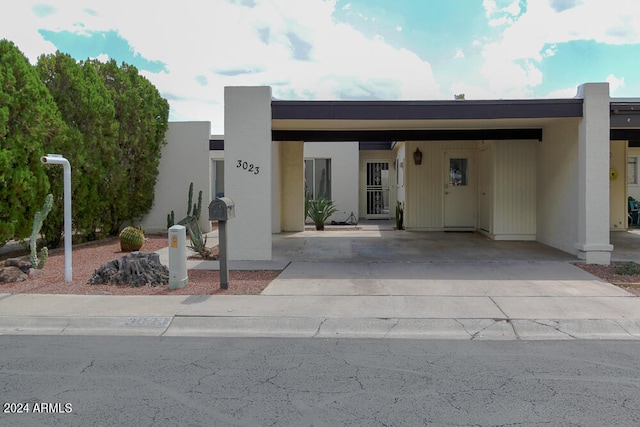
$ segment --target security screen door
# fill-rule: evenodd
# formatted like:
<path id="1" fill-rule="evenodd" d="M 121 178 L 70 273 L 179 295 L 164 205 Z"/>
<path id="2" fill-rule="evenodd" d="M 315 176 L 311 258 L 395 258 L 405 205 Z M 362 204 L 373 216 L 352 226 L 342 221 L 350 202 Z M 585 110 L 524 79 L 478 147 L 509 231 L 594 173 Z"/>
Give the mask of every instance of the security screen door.
<path id="1" fill-rule="evenodd" d="M 389 162 L 383 161 L 366 162 L 366 218 L 370 219 L 381 218 L 390 218 L 389 201 L 389 191 L 390 185 L 389 181 L 390 177 L 389 172 Z"/>
<path id="2" fill-rule="evenodd" d="M 445 152 L 444 167 L 445 174 L 444 179 L 444 227 L 451 229 L 476 229 L 476 213 L 477 209 L 475 176 L 474 169 L 474 153 L 465 151 L 451 151 Z"/>

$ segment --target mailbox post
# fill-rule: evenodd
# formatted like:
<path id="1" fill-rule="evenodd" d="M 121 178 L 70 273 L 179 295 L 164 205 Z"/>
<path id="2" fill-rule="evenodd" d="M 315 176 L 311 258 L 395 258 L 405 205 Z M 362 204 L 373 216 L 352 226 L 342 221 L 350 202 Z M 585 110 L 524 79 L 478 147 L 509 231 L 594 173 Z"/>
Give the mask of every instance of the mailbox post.
<path id="1" fill-rule="evenodd" d="M 226 221 L 235 217 L 235 205 L 232 199 L 225 197 L 218 197 L 209 204 L 209 221 L 218 221 L 219 243 L 220 282 L 220 289 L 228 289 L 227 237 Z"/>

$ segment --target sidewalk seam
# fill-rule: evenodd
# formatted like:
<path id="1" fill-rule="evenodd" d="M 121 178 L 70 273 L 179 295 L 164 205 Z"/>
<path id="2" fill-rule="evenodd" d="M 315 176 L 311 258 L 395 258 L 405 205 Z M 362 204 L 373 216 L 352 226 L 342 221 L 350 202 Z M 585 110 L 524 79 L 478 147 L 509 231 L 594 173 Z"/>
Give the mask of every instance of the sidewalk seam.
<path id="1" fill-rule="evenodd" d="M 496 301 L 495 301 L 493 296 L 488 296 L 489 300 L 492 301 L 492 302 L 503 315 L 505 320 L 509 321 L 511 320 L 509 316 L 504 311 Z"/>
<path id="2" fill-rule="evenodd" d="M 324 317 L 318 326 L 318 327 L 315 332 L 312 336 L 312 338 L 317 338 L 320 333 L 322 327 L 327 320 L 329 318 L 325 317 Z"/>

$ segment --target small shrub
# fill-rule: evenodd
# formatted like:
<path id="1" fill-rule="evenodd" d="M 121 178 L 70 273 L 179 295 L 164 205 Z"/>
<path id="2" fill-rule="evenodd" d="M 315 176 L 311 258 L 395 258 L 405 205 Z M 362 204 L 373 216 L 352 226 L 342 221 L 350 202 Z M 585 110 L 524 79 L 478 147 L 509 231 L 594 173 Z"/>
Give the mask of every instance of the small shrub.
<path id="1" fill-rule="evenodd" d="M 625 276 L 629 276 L 640 275 L 640 265 L 634 262 L 623 262 L 625 263 L 620 263 L 615 266 L 615 274 Z"/>

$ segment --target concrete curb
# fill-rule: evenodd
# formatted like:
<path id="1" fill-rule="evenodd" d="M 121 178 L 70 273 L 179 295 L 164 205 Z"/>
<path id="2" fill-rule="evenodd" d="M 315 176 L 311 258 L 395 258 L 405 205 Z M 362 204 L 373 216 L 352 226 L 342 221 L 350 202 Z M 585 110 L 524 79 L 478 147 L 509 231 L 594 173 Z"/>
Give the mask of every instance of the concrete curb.
<path id="1" fill-rule="evenodd" d="M 585 319 L 581 320 L 477 319 L 337 318 L 299 317 L 253 317 L 161 316 L 81 317 L 30 316 L 1 316 L 0 321 L 0 335 L 102 335 L 125 336 L 254 337 L 326 338 L 422 339 L 501 340 L 557 340 L 600 339 L 633 340 L 640 339 L 640 319 Z"/>

